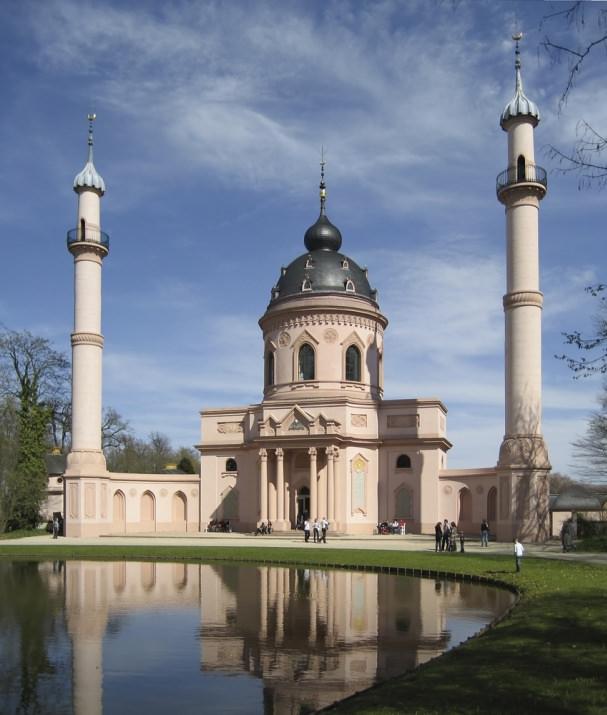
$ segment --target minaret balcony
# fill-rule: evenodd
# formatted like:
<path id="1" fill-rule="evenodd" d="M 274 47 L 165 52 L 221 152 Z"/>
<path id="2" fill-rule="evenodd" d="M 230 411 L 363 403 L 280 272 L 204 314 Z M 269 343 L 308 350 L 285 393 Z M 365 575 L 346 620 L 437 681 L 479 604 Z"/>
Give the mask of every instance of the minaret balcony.
<path id="1" fill-rule="evenodd" d="M 107 252 L 109 252 L 109 244 L 110 242 L 109 235 L 99 229 L 88 227 L 83 228 L 76 228 L 72 229 L 67 232 L 67 245 L 69 249 L 75 244 L 94 244 L 103 248 Z"/>
<path id="2" fill-rule="evenodd" d="M 512 166 L 499 174 L 496 180 L 496 192 L 499 199 L 503 192 L 515 187 L 519 188 L 526 186 L 539 192 L 542 198 L 545 194 L 547 189 L 547 173 L 544 168 L 534 164 L 528 164 L 524 166 Z"/>

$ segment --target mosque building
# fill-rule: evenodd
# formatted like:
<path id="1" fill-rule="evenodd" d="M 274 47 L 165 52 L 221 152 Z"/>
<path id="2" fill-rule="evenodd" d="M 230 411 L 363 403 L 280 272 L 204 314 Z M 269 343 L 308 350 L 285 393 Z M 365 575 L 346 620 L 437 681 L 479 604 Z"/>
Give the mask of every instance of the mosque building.
<path id="1" fill-rule="evenodd" d="M 201 475 L 141 475 L 108 473 L 101 447 L 101 374 L 104 339 L 101 333 L 101 266 L 109 251 L 109 239 L 100 226 L 100 202 L 106 187 L 94 164 L 91 114 L 88 161 L 73 183 L 78 197 L 78 223 L 68 234 L 68 247 L 75 260 L 75 319 L 72 337 L 72 369 L 73 435 L 64 478 L 66 533 L 70 535 L 173 531 L 202 532 L 212 520 L 228 520 L 235 531 L 251 531 L 269 519 L 277 532 L 296 528 L 304 515 L 328 519 L 331 532 L 371 534 L 381 521 L 404 520 L 408 533 L 433 533 L 435 522 L 448 518 L 466 532 L 477 533 L 481 519 L 487 518 L 498 539 L 544 540 L 547 536 L 549 461 L 541 430 L 541 326 L 542 294 L 539 290 L 538 205 L 546 192 L 546 172 L 534 161 L 534 131 L 540 119 L 538 108 L 523 92 L 519 46 L 520 35 L 516 35 L 515 94 L 501 115 L 500 125 L 508 137 L 508 168 L 497 177 L 497 199 L 505 206 L 506 226 L 507 285 L 503 303 L 505 316 L 505 433 L 496 465 L 483 469 L 447 470 L 447 408 L 436 398 L 383 399 L 384 332 L 389 327 L 366 269 L 341 251 L 343 236 L 327 215 L 324 161 L 321 165 L 320 215 L 304 234 L 304 252 L 281 270 L 260 323 L 263 339 L 264 373 L 263 399 L 258 404 L 201 411 Z"/>

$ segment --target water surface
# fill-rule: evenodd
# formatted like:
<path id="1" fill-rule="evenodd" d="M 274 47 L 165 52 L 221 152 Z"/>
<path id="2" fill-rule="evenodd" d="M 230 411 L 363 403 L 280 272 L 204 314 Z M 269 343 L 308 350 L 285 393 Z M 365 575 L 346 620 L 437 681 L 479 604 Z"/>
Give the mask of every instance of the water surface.
<path id="1" fill-rule="evenodd" d="M 150 715 L 173 713 L 296 714 L 314 711 L 387 678 L 394 677 L 444 652 L 480 630 L 511 604 L 513 595 L 500 589 L 461 583 L 374 573 L 255 566 L 119 562 L 0 562 L 0 712 L 90 715 L 144 712 Z"/>

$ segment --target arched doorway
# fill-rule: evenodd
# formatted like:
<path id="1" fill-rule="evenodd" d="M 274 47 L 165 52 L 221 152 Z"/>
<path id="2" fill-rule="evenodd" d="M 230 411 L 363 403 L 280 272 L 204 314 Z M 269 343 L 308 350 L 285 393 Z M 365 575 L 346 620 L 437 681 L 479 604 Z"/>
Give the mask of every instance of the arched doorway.
<path id="1" fill-rule="evenodd" d="M 173 494 L 172 513 L 172 529 L 179 532 L 187 532 L 187 497 L 180 491 Z"/>
<path id="2" fill-rule="evenodd" d="M 472 496 L 470 490 L 466 488 L 462 488 L 459 493 L 459 523 L 465 523 L 469 524 L 472 520 Z"/>
<path id="3" fill-rule="evenodd" d="M 486 517 L 488 521 L 490 526 L 497 520 L 497 487 L 491 487 L 487 495 L 487 512 Z"/>
<path id="4" fill-rule="evenodd" d="M 140 525 L 141 531 L 156 531 L 155 499 L 153 494 L 147 490 L 142 496 L 141 501 L 141 508 Z"/>
<path id="5" fill-rule="evenodd" d="M 117 490 L 113 496 L 113 522 L 112 531 L 115 533 L 125 533 L 126 527 L 126 519 L 125 496 L 121 490 Z"/>
<path id="6" fill-rule="evenodd" d="M 310 515 L 310 492 L 309 488 L 304 486 L 298 489 L 296 498 L 297 506 L 297 522 L 298 524 Z"/>

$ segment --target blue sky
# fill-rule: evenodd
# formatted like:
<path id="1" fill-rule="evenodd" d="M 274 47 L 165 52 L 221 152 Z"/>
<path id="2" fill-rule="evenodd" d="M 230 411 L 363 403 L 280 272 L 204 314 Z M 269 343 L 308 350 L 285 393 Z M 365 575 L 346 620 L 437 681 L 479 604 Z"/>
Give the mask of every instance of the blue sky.
<path id="1" fill-rule="evenodd" d="M 386 398 L 440 397 L 449 408 L 450 468 L 494 465 L 503 433 L 503 319 L 501 299 L 505 289 L 504 213 L 495 196 L 495 176 L 507 166 L 506 139 L 498 118 L 514 89 L 512 31 L 523 29 L 523 75 L 526 93 L 539 105 L 543 119 L 536 131 L 536 163 L 554 169 L 545 146 L 571 147 L 579 118 L 607 127 L 604 58 L 586 67 L 561 115 L 557 103 L 568 71 L 565 64 L 554 66 L 539 48 L 541 16 L 564 5 L 540 2 L 184 2 L 25 2 L 0 4 L 0 72 L 2 96 L 0 119 L 0 228 L 4 249 L 0 270 L 0 321 L 10 328 L 42 334 L 67 352 L 72 324 L 72 260 L 65 246 L 65 232 L 76 224 L 76 198 L 71 184 L 86 158 L 86 113 L 96 111 L 95 164 L 107 183 L 101 221 L 111 237 L 111 253 L 104 263 L 104 401 L 127 418 L 138 435 L 161 430 L 179 445 L 199 442 L 199 410 L 206 406 L 237 405 L 260 401 L 262 388 L 262 340 L 258 325 L 281 267 L 303 252 L 304 230 L 316 220 L 319 148 L 326 146 L 329 216 L 344 235 L 343 251 L 365 266 L 390 324 L 386 336 Z M 577 381 L 553 355 L 563 350 L 561 331 L 591 328 L 594 303 L 582 288 L 605 278 L 604 193 L 578 190 L 576 177 L 551 174 L 540 217 L 544 351 L 544 429 L 555 470 L 568 471 L 572 440 L 582 433 L 600 387 L 599 378 Z"/>

